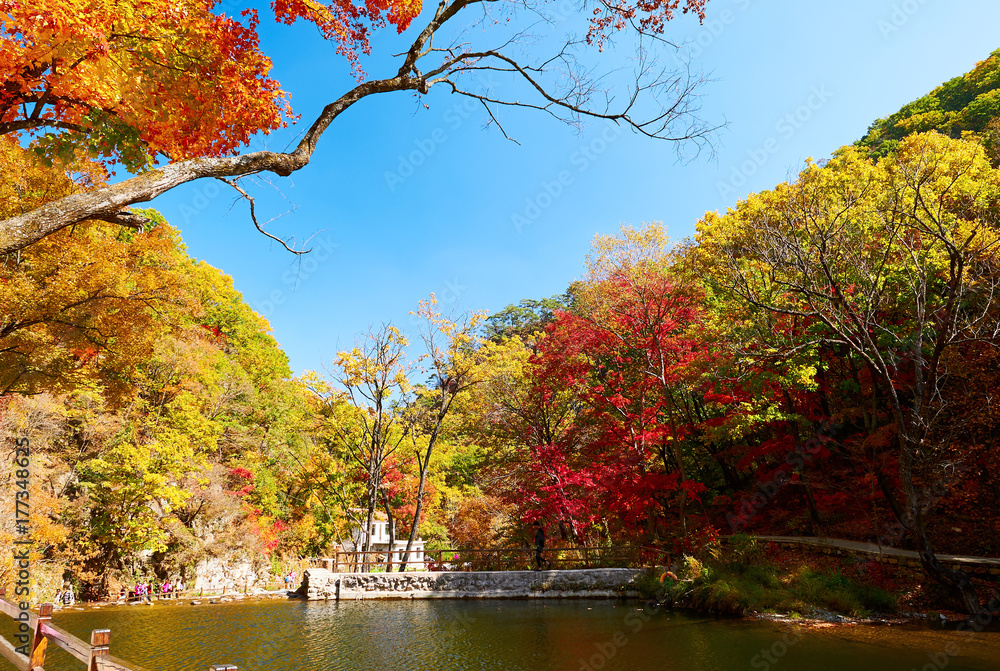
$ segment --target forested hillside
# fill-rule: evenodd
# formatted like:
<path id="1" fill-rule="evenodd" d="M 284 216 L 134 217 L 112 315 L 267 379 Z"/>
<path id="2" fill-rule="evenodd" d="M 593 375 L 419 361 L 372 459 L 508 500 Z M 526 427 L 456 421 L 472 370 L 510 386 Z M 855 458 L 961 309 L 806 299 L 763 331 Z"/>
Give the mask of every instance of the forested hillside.
<path id="1" fill-rule="evenodd" d="M 307 398 L 290 376 L 287 360 L 271 336 L 266 322 L 246 305 L 226 275 L 187 256 L 176 230 L 150 211 L 156 225 L 138 235 L 98 221 L 61 232 L 5 260 L 3 276 L 0 382 L 4 387 L 2 423 L 5 441 L 28 436 L 34 451 L 32 513 L 40 557 L 73 569 L 82 583 L 105 590 L 108 581 L 132 572 L 141 552 L 161 571 L 173 570 L 207 553 L 273 547 L 276 532 L 297 518 L 285 502 L 291 452 L 303 448 L 310 424 Z M 7 542 L 12 528 L 4 525 Z"/>
<path id="2" fill-rule="evenodd" d="M 1000 148 L 1000 49 L 968 73 L 948 81 L 927 95 L 905 106 L 897 112 L 872 124 L 868 132 L 856 145 L 870 149 L 873 156 L 884 156 L 896 150 L 901 139 L 911 134 L 933 130 L 954 138 L 960 138 L 967 133 L 973 133 L 986 147 L 994 162 L 998 160 Z"/>
<path id="3" fill-rule="evenodd" d="M 294 377 L 265 320 L 247 306 L 227 275 L 187 256 L 178 232 L 152 210 L 144 213 L 155 224 L 140 232 L 97 221 L 66 228 L 4 259 L 0 279 L 0 408 L 6 452 L 18 437 L 29 437 L 34 453 L 31 498 L 36 557 L 96 596 L 137 577 L 189 575 L 203 558 L 241 555 L 269 560 L 323 554 L 379 511 L 394 519 L 404 541 L 419 518 L 419 533 L 433 548 L 525 545 L 536 519 L 559 541 L 580 544 L 644 544 L 673 554 L 693 551 L 723 535 L 750 531 L 831 536 L 923 550 L 928 573 L 972 602 L 974 587 L 967 577 L 937 563 L 935 552 L 1000 556 L 1000 349 L 1000 171 L 996 167 L 1000 51 L 973 70 L 875 125 L 857 146 L 842 148 L 823 166 L 808 164 L 795 181 L 748 197 L 726 213 L 706 213 L 694 239 L 672 244 L 657 223 L 596 238 L 583 276 L 560 297 L 523 301 L 496 314 L 442 315 L 433 298 L 415 307 L 420 338 L 387 324 L 359 337 L 357 347 L 339 353 L 329 372 Z M 81 158 L 76 180 L 8 140 L 0 158 L 2 205 L 46 200 L 102 182 L 104 174 Z M 11 542 L 14 521 L 4 518 L 0 542 Z M 0 567 L 0 584 L 11 582 L 10 557 Z M 16 477 L 9 459 L 2 478 Z"/>

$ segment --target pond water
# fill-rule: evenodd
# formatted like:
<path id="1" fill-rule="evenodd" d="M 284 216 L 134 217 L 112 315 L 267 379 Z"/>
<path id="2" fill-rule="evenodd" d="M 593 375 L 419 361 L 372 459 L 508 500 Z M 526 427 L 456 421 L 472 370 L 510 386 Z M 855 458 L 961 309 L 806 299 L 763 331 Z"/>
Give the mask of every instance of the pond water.
<path id="1" fill-rule="evenodd" d="M 236 664 L 241 671 L 328 670 L 359 671 L 592 671 L 726 671 L 738 669 L 812 671 L 1000 670 L 1000 632 L 972 633 L 936 630 L 917 626 L 808 628 L 760 621 L 720 620 L 646 608 L 635 602 L 607 601 L 427 600 L 335 603 L 288 601 L 260 601 L 217 604 L 132 606 L 55 613 L 54 623 L 88 641 L 90 629 L 109 628 L 112 632 L 112 654 L 153 671 L 207 671 L 210 664 Z M 82 670 L 83 666 L 57 649 L 47 658 L 46 671 Z M 0 669 L 13 669 L 0 658 Z"/>

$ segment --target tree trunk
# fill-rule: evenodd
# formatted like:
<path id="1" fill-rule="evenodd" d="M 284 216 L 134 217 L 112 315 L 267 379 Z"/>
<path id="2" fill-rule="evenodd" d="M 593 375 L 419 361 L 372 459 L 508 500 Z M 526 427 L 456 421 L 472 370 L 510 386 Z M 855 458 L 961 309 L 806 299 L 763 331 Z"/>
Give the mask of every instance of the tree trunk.
<path id="1" fill-rule="evenodd" d="M 944 566 L 936 556 L 925 528 L 922 512 L 913 479 L 913 457 L 916 449 L 907 438 L 901 435 L 900 481 L 902 485 L 906 508 L 904 512 L 906 518 L 898 521 L 912 533 L 917 541 L 921 563 L 930 576 L 940 583 L 953 588 L 957 593 L 964 609 L 969 615 L 976 615 L 982 612 L 975 587 L 968 576 L 960 570 L 951 569 Z"/>
<path id="2" fill-rule="evenodd" d="M 801 484 L 808 506 L 810 512 L 810 516 L 814 532 L 814 535 L 822 537 L 825 533 L 814 496 L 810 484 L 802 478 Z"/>
<path id="3" fill-rule="evenodd" d="M 926 534 L 921 530 L 916 533 L 920 547 L 920 557 L 922 565 L 935 580 L 952 588 L 957 592 L 962 604 L 963 609 L 970 615 L 977 615 L 982 611 L 976 589 L 970 578 L 962 571 L 945 567 L 936 556 Z"/>
<path id="4" fill-rule="evenodd" d="M 905 533 L 911 531 L 904 522 L 905 516 L 891 488 L 887 478 L 882 469 L 880 464 L 875 464 L 875 470 L 876 478 L 880 489 L 891 511 Z"/>
<path id="5" fill-rule="evenodd" d="M 371 550 L 371 534 L 374 517 L 374 512 L 376 501 L 377 492 L 371 485 L 371 480 L 369 480 L 369 490 L 366 505 L 366 512 L 365 525 L 362 531 L 363 539 L 361 550 L 362 572 L 368 572 L 370 569 L 369 556 L 367 553 Z"/>
<path id="6" fill-rule="evenodd" d="M 678 507 L 682 534 L 686 536 L 688 532 L 687 527 L 686 513 L 687 491 L 682 485 L 680 495 L 680 499 Z M 683 485 L 687 478 L 678 441 L 676 439 L 672 441 L 674 457 L 677 462 L 679 473 L 680 483 Z"/>
<path id="7" fill-rule="evenodd" d="M 427 475 L 432 454 L 438 433 L 438 427 L 436 427 L 430 438 L 426 452 L 423 461 L 420 462 L 418 453 L 418 460 L 420 467 L 420 476 L 414 517 L 406 547 L 399 566 L 399 572 L 405 572 L 412 547 L 419 533 L 419 522 L 422 511 L 422 507 Z"/>
<path id="8" fill-rule="evenodd" d="M 386 514 L 388 523 L 389 543 L 389 547 L 387 555 L 387 567 L 386 572 L 392 572 L 392 556 L 394 551 L 395 537 L 394 520 L 388 498 L 387 494 L 383 488 L 382 493 L 382 498 L 383 508 Z"/>

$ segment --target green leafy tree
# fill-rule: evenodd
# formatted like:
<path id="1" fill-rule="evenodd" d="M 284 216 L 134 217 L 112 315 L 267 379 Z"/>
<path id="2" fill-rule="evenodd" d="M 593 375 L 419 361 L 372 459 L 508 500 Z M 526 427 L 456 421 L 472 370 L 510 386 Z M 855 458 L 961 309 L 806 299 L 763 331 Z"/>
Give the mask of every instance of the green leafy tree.
<path id="1" fill-rule="evenodd" d="M 976 66 L 971 72 L 948 81 L 927 95 L 907 105 L 888 117 L 874 122 L 864 137 L 855 144 L 866 149 L 875 157 L 882 157 L 897 150 L 901 140 L 908 135 L 934 130 L 956 139 L 961 138 L 964 133 L 973 133 L 981 137 L 989 136 L 991 124 L 1000 117 L 1000 49 Z"/>

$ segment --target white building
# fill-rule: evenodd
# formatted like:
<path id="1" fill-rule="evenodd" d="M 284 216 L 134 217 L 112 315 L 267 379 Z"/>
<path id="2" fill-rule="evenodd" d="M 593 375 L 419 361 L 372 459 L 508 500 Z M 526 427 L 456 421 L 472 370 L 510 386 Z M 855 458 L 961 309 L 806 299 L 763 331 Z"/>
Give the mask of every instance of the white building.
<path id="1" fill-rule="evenodd" d="M 384 514 L 376 512 L 372 524 L 369 551 L 374 552 L 387 556 L 390 551 L 389 543 L 390 537 L 388 520 Z M 418 536 L 412 545 L 406 567 L 421 570 L 425 568 L 425 560 L 424 543 Z M 352 532 L 351 539 L 344 542 L 343 551 L 348 552 L 354 552 L 361 551 L 365 544 L 365 535 L 361 528 L 355 528 Z M 407 538 L 400 539 L 396 538 L 392 547 L 391 560 L 394 565 L 401 563 L 407 545 Z"/>

